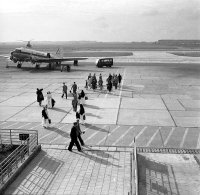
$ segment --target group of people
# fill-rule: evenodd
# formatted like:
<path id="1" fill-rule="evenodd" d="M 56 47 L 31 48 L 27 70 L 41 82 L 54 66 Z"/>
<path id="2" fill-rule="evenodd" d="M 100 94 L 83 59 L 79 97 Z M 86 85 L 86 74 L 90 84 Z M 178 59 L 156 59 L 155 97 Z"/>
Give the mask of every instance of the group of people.
<path id="1" fill-rule="evenodd" d="M 53 108 L 55 104 L 55 101 L 52 97 L 52 95 L 50 91 L 48 91 L 47 94 L 45 102 L 45 104 L 47 107 L 48 108 Z M 41 89 L 37 88 L 36 95 L 37 93 L 37 101 L 39 104 L 39 106 L 42 106 L 42 101 L 44 101 L 44 98 L 42 90 L 43 91 L 42 87 Z"/>
<path id="2" fill-rule="evenodd" d="M 83 105 L 85 104 L 85 99 L 87 98 L 83 90 L 79 93 L 77 91 L 78 88 L 76 83 L 74 82 L 71 88 L 70 92 L 72 95 L 72 106 L 73 110 L 76 114 L 75 115 L 77 120 L 81 120 L 81 124 L 85 124 L 85 118 L 86 120 L 85 114 L 85 110 Z M 47 92 L 46 98 L 44 98 L 43 91 L 42 87 L 41 89 L 37 88 L 36 95 L 37 93 L 37 101 L 39 104 L 39 106 L 42 106 L 42 101 L 44 101 L 42 113 L 42 123 L 43 127 L 47 128 L 51 122 L 51 120 L 49 116 L 48 111 L 49 108 L 53 108 L 55 104 L 55 100 L 52 97 L 52 95 L 50 91 Z M 67 90 L 68 88 L 66 84 L 64 83 L 63 84 L 62 91 L 62 95 L 60 96 L 63 98 L 65 96 L 67 100 L 68 95 Z M 78 109 L 78 105 L 80 105 L 79 112 Z"/>
<path id="3" fill-rule="evenodd" d="M 103 88 L 103 81 L 101 73 L 100 74 L 97 82 L 96 74 L 94 73 L 93 77 L 90 72 L 87 78 L 85 88 L 87 89 L 89 88 L 94 90 L 97 89 L 97 83 L 100 90 L 104 89 Z M 116 74 L 112 74 L 114 75 L 109 74 L 108 78 L 106 79 L 107 83 L 106 86 L 107 84 L 107 90 L 110 92 L 111 91 L 113 86 L 114 86 L 116 90 L 119 85 L 120 88 L 122 77 L 120 73 L 118 75 Z"/>

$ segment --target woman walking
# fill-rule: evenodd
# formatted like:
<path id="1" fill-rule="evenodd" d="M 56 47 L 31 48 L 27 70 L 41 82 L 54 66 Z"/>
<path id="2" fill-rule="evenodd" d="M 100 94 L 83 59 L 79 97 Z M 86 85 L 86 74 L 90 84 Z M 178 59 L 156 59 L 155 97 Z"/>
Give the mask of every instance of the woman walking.
<path id="1" fill-rule="evenodd" d="M 42 114 L 42 125 L 44 128 L 48 128 L 49 126 L 50 119 L 48 114 L 47 105 L 43 107 Z"/>
<path id="2" fill-rule="evenodd" d="M 79 111 L 81 123 L 82 124 L 84 125 L 85 123 L 86 118 L 85 114 L 85 110 L 82 104 L 80 104 L 80 110 Z"/>
<path id="3" fill-rule="evenodd" d="M 72 103 L 73 111 L 76 112 L 77 110 L 78 100 L 77 93 L 72 93 L 73 99 L 72 98 Z"/>
<path id="4" fill-rule="evenodd" d="M 47 102 L 47 107 L 50 108 L 52 108 L 52 96 L 50 91 L 48 91 L 47 94 L 47 98 L 46 102 L 47 100 L 46 104 Z"/>
<path id="5" fill-rule="evenodd" d="M 37 101 L 39 104 L 40 107 L 41 105 L 41 104 L 44 99 L 43 92 L 42 94 L 43 89 L 38 89 L 38 87 L 36 92 L 37 96 Z"/>

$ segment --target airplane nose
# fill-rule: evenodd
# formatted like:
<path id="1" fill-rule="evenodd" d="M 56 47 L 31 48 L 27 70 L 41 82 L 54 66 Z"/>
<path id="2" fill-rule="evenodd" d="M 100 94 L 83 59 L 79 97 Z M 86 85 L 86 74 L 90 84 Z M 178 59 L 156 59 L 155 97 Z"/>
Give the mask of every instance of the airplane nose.
<path id="1" fill-rule="evenodd" d="M 13 58 L 13 52 L 11 52 L 10 59 L 11 61 Z"/>

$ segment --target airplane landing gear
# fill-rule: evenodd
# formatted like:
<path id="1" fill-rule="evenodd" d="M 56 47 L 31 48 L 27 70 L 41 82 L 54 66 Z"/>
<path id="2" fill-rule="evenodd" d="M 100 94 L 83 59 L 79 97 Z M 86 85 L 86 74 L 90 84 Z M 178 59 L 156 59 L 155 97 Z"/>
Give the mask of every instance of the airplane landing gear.
<path id="1" fill-rule="evenodd" d="M 22 64 L 23 63 L 19 62 L 18 61 L 17 68 L 21 68 Z"/>
<path id="2" fill-rule="evenodd" d="M 40 68 L 40 64 L 36 64 L 35 68 L 38 69 Z"/>

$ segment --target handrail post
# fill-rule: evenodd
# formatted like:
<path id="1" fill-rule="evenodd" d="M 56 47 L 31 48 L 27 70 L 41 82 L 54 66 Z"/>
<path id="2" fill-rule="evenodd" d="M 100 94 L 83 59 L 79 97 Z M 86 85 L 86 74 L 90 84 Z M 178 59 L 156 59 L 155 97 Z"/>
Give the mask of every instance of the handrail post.
<path id="1" fill-rule="evenodd" d="M 3 183 L 3 175 L 2 164 L 1 165 L 1 183 Z"/>
<path id="2" fill-rule="evenodd" d="M 12 134 L 11 132 L 12 130 L 11 128 L 10 130 L 10 136 L 11 146 L 12 144 L 12 136 L 11 138 Z"/>

